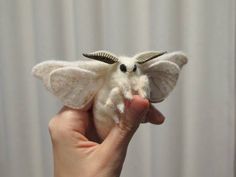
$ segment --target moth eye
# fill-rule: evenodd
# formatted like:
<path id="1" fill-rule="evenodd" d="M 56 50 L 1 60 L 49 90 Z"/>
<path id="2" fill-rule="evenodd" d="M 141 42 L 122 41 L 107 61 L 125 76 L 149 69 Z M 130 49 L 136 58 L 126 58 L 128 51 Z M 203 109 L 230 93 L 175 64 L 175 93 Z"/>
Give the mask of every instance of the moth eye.
<path id="1" fill-rule="evenodd" d="M 133 71 L 134 73 L 137 69 L 137 65 L 134 65 Z"/>
<path id="2" fill-rule="evenodd" d="M 126 66 L 123 64 L 120 65 L 120 69 L 122 72 L 126 72 L 127 70 Z"/>

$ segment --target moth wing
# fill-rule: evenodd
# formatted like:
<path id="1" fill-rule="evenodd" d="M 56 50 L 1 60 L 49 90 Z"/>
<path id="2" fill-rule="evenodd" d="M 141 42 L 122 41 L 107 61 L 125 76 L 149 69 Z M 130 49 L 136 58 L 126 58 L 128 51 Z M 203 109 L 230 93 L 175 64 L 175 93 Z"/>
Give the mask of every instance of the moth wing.
<path id="1" fill-rule="evenodd" d="M 66 61 L 48 60 L 50 61 L 45 61 L 38 64 L 33 67 L 32 71 L 33 75 L 43 81 L 43 83 L 48 90 L 51 91 L 50 83 L 49 81 L 50 77 L 50 73 L 56 70 L 56 69 L 68 67 L 76 67 L 84 69 L 90 71 L 94 72 L 100 76 L 101 77 L 102 77 L 107 73 L 109 66 L 110 65 L 101 62 L 93 61 Z"/>
<path id="2" fill-rule="evenodd" d="M 183 67 L 183 65 L 187 63 L 187 57 L 181 52 L 172 52 L 174 53 L 165 54 L 149 62 L 143 64 L 142 69 L 144 73 L 148 75 L 150 83 L 150 87 L 151 91 L 150 96 L 150 101 L 155 103 L 156 102 L 160 102 L 164 100 L 169 94 L 172 91 L 176 84 L 182 67 Z"/>
<path id="3" fill-rule="evenodd" d="M 66 67 L 64 68 L 60 68 L 55 70 L 50 73 L 50 81 L 49 79 L 50 84 L 51 92 L 63 102 L 66 106 L 77 109 L 81 109 L 85 107 L 91 102 L 98 91 L 102 85 L 104 81 L 103 77 L 100 77 L 95 73 L 91 71 L 84 69 L 76 67 Z"/>
<path id="4" fill-rule="evenodd" d="M 49 77 L 50 73 L 54 70 L 56 70 L 56 69 L 65 67 L 71 65 L 71 62 L 61 61 L 52 60 L 48 61 L 45 61 L 38 64 L 33 67 L 32 71 L 33 75 L 43 81 L 43 83 L 46 87 L 49 91 L 50 90 Z"/>
<path id="5" fill-rule="evenodd" d="M 164 60 L 172 62 L 178 65 L 178 66 L 181 70 L 182 68 L 186 63 L 187 65 L 188 59 L 184 53 L 180 51 L 178 51 L 176 52 L 168 53 L 164 55 L 159 57 L 159 60 Z"/>

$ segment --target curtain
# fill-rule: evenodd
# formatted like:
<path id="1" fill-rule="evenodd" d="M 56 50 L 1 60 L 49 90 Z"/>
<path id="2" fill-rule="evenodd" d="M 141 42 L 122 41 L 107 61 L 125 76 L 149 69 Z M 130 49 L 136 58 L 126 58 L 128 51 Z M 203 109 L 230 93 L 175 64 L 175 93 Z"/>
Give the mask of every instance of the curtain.
<path id="1" fill-rule="evenodd" d="M 121 176 L 128 177 L 228 177 L 234 177 L 235 149 L 235 61 L 236 39 L 235 22 L 235 0 L 96 0 L 56 0 L 0 0 L 0 177 L 34 177 L 53 176 L 52 153 L 50 139 L 47 126 L 50 118 L 58 112 L 62 105 L 57 99 L 47 92 L 40 82 L 31 76 L 31 69 L 35 64 L 49 59 L 66 60 L 82 60 L 82 52 L 89 52 L 102 49 L 109 50 L 115 53 L 131 56 L 141 51 L 150 50 L 184 51 L 189 56 L 189 62 L 183 69 L 176 88 L 164 102 L 155 105 L 167 118 L 163 125 L 156 126 L 148 124 L 141 125 L 130 144 L 127 156 Z"/>

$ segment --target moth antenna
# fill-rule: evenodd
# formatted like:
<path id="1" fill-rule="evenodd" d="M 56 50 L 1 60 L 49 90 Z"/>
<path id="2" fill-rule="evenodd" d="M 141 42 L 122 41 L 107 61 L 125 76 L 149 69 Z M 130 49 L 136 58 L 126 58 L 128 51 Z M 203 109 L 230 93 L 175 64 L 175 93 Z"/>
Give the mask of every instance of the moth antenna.
<path id="1" fill-rule="evenodd" d="M 86 54 L 88 53 L 83 53 L 83 57 L 84 56 L 88 58 L 97 60 L 103 62 L 110 64 L 113 64 L 119 61 L 118 57 L 110 52 L 106 51 L 95 51 L 97 52 L 90 53 Z"/>
<path id="2" fill-rule="evenodd" d="M 167 51 L 163 52 L 151 51 L 146 51 L 148 52 L 144 52 L 137 55 L 135 57 L 137 61 L 137 63 L 142 64 L 153 59 L 158 57 L 166 53 L 167 53 Z"/>

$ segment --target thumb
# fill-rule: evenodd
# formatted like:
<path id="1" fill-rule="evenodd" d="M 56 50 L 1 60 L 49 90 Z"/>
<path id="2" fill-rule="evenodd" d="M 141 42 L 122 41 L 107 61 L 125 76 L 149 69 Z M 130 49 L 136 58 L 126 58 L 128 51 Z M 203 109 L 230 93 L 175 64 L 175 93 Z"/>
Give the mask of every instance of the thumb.
<path id="1" fill-rule="evenodd" d="M 128 103 L 126 104 L 125 113 L 120 116 L 120 122 L 114 127 L 112 129 L 107 137 L 103 142 L 104 145 L 110 148 L 114 148 L 114 150 L 125 148 L 126 149 L 133 135 L 147 112 L 149 107 L 149 101 L 140 97 L 135 95 L 132 100 Z"/>

